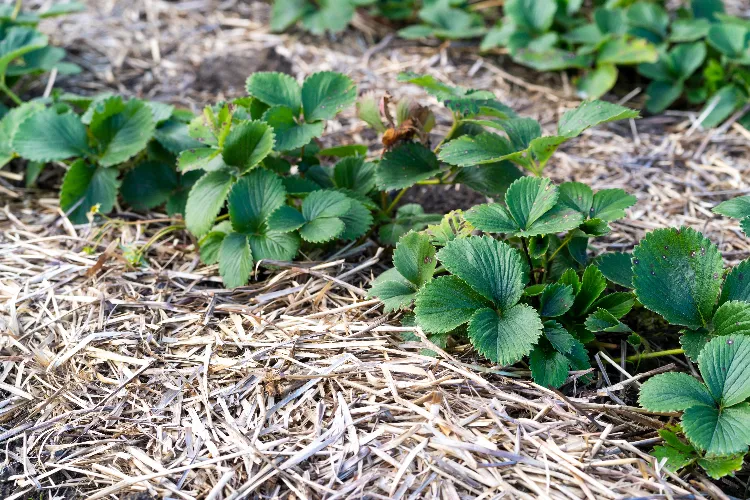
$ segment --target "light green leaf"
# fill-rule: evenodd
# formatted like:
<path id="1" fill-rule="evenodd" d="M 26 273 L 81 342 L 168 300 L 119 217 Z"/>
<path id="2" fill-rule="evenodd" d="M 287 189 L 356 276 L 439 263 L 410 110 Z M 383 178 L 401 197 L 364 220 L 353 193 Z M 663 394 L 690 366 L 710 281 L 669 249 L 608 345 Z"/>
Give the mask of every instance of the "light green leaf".
<path id="1" fill-rule="evenodd" d="M 740 470 L 743 467 L 745 455 L 741 453 L 734 456 L 726 457 L 711 457 L 698 459 L 698 463 L 712 479 L 719 479 Z"/>
<path id="2" fill-rule="evenodd" d="M 687 357 L 696 362 L 705 345 L 713 338 L 706 328 L 701 328 L 696 330 L 684 330 L 679 340 L 682 347 Z"/>
<path id="3" fill-rule="evenodd" d="M 226 164 L 240 168 L 243 172 L 251 169 L 260 163 L 264 158 L 270 154 L 274 146 L 274 134 L 269 125 L 261 121 L 246 121 L 233 126 L 225 141 L 222 156 Z"/>
<path id="4" fill-rule="evenodd" d="M 279 177 L 270 171 L 262 169 L 256 169 L 240 179 L 233 185 L 228 197 L 229 213 L 233 229 L 237 232 L 246 233 L 265 233 L 265 222 L 271 214 L 285 203 L 286 191 Z"/>
<path id="5" fill-rule="evenodd" d="M 463 218 L 463 212 L 460 210 L 454 210 L 445 215 L 438 224 L 429 225 L 425 232 L 430 238 L 430 242 L 434 245 L 442 247 L 454 239 L 468 237 L 475 228 Z"/>
<path id="6" fill-rule="evenodd" d="M 219 251 L 219 271 L 224 284 L 228 288 L 234 288 L 246 285 L 253 267 L 253 256 L 246 235 L 234 232 L 227 235 L 222 242 Z"/>
<path id="7" fill-rule="evenodd" d="M 593 304 L 606 288 L 606 281 L 600 270 L 595 265 L 590 265 L 585 270 L 581 280 L 581 289 L 576 295 L 573 311 L 576 316 L 580 316 L 588 312 Z"/>
<path id="8" fill-rule="evenodd" d="M 449 332 L 469 321 L 478 309 L 494 312 L 490 309 L 482 309 L 489 305 L 488 301 L 457 276 L 442 276 L 427 283 L 418 293 L 416 299 L 415 312 L 418 324 L 427 331 L 434 333 Z"/>
<path id="9" fill-rule="evenodd" d="M 677 19 L 672 22 L 670 27 L 671 33 L 668 40 L 673 43 L 678 43 L 693 42 L 706 37 L 711 27 L 711 22 L 707 19 L 698 18 L 694 19 Z M 696 4 L 696 0 L 690 3 Z"/>
<path id="10" fill-rule="evenodd" d="M 655 46 L 648 41 L 641 38 L 627 39 L 623 37 L 619 37 L 608 41 L 600 49 L 597 61 L 598 64 L 629 65 L 633 65 L 641 63 L 653 63 L 657 61 L 658 57 L 658 52 Z"/>
<path id="11" fill-rule="evenodd" d="M 177 173 L 169 165 L 159 162 L 147 161 L 140 164 L 126 174 L 122 182 L 121 191 L 124 200 L 133 207 L 140 210 L 148 210 L 165 203 L 172 192 L 178 185 Z"/>
<path id="12" fill-rule="evenodd" d="M 342 32 L 346 28 L 354 13 L 354 6 L 350 0 L 316 0 L 317 6 L 315 10 L 309 11 L 302 21 L 303 27 L 314 35 L 321 35 L 327 31 L 334 33 Z"/>
<path id="13" fill-rule="evenodd" d="M 486 236 L 452 240 L 438 252 L 437 256 L 443 266 L 449 271 L 463 280 L 477 292 L 487 299 L 493 301 L 496 306 L 502 310 L 508 309 L 518 302 L 523 293 L 524 286 L 528 278 L 525 274 L 523 261 L 519 252 L 507 244 Z"/>
<path id="14" fill-rule="evenodd" d="M 206 172 L 194 185 L 190 191 L 185 211 L 186 227 L 197 236 L 201 236 L 210 230 L 216 217 L 223 207 L 225 201 L 233 182 L 233 177 L 225 171 Z"/>
<path id="15" fill-rule="evenodd" d="M 13 139 L 21 124 L 24 121 L 34 114 L 44 109 L 44 105 L 35 101 L 29 101 L 8 111 L 0 120 L 0 169 L 15 157 L 16 152 L 13 147 Z"/>
<path id="16" fill-rule="evenodd" d="M 186 150 L 181 152 L 178 158 L 178 170 L 184 173 L 192 171 L 203 170 L 207 172 L 219 170 L 226 167 L 219 149 L 211 148 L 199 148 Z"/>
<path id="17" fill-rule="evenodd" d="M 558 124 L 558 134 L 569 137 L 574 137 L 580 135 L 584 130 L 604 123 L 631 118 L 637 118 L 639 115 L 638 111 L 633 110 L 614 104 L 602 101 L 595 100 L 585 102 L 576 108 L 565 113 Z"/>
<path id="18" fill-rule="evenodd" d="M 704 62 L 706 55 L 706 45 L 702 42 L 683 44 L 678 45 L 668 53 L 672 64 L 672 69 L 679 78 L 684 80 L 691 76 Z"/>
<path id="19" fill-rule="evenodd" d="M 556 317 L 565 314 L 573 304 L 574 300 L 573 291 L 571 286 L 558 283 L 553 283 L 546 286 L 540 297 L 540 303 L 539 312 L 542 317 Z"/>
<path id="20" fill-rule="evenodd" d="M 307 0 L 275 0 L 272 6 L 270 28 L 272 32 L 282 32 L 300 20 L 305 13 L 308 6 Z"/>
<path id="21" fill-rule="evenodd" d="M 616 65 L 611 63 L 602 63 L 600 62 L 594 70 L 587 72 L 580 78 L 576 81 L 577 95 L 583 99 L 598 99 L 612 89 L 617 81 L 618 73 Z"/>
<path id="22" fill-rule="evenodd" d="M 569 364 L 567 359 L 563 354 L 551 349 L 544 349 L 536 345 L 529 355 L 529 365 L 533 376 L 534 382 L 542 386 L 556 388 L 561 386 L 567 380 Z"/>
<path id="23" fill-rule="evenodd" d="M 642 30 L 634 30 L 638 33 L 644 30 L 651 34 L 656 35 L 653 41 L 659 41 L 666 36 L 667 28 L 669 24 L 669 16 L 665 9 L 660 5 L 643 1 L 639 1 L 630 6 L 627 12 L 627 19 L 631 27 L 639 28 Z"/>
<path id="24" fill-rule="evenodd" d="M 656 446 L 650 454 L 660 461 L 666 459 L 665 467 L 671 471 L 676 472 L 690 464 L 696 459 L 697 455 L 684 452 L 669 446 Z"/>
<path id="25" fill-rule="evenodd" d="M 554 48 L 541 52 L 535 52 L 526 48 L 515 50 L 511 52 L 514 61 L 521 64 L 542 72 L 551 71 L 559 71 L 576 68 L 581 69 L 589 68 L 593 62 L 593 57 L 589 54 L 578 54 L 560 49 Z"/>
<path id="26" fill-rule="evenodd" d="M 357 88 L 353 81 L 343 74 L 332 72 L 318 72 L 305 79 L 301 91 L 305 121 L 312 122 L 331 119 L 343 109 L 355 103 L 357 92 Z"/>
<path id="27" fill-rule="evenodd" d="M 440 172 L 439 163 L 434 153 L 429 149 L 418 143 L 409 142 L 401 144 L 384 155 L 376 168 L 376 181 L 379 188 L 383 190 L 393 190 L 407 188 L 422 180 L 428 179 Z"/>
<path id="28" fill-rule="evenodd" d="M 99 213 L 108 213 L 113 209 L 120 183 L 117 179 L 118 174 L 117 170 L 98 167 L 87 164 L 84 160 L 76 160 L 65 175 L 60 193 L 60 206 L 74 224 L 82 224 L 87 222 L 87 214 L 95 205 L 99 205 Z"/>
<path id="29" fill-rule="evenodd" d="M 219 254 L 222 243 L 227 234 L 227 232 L 212 230 L 203 236 L 199 241 L 200 253 L 201 261 L 207 265 L 211 265 L 217 263 L 219 259 Z"/>
<path id="30" fill-rule="evenodd" d="M 722 304 L 728 301 L 738 300 L 739 301 L 750 302 L 750 260 L 744 260 L 734 267 L 726 277 L 718 304 Z"/>
<path id="31" fill-rule="evenodd" d="M 435 247 L 430 243 L 430 239 L 428 235 L 414 232 L 411 232 L 401 238 L 394 251 L 393 258 L 393 262 L 395 267 L 403 277 L 412 283 L 418 288 L 432 279 L 437 263 Z"/>
<path id="32" fill-rule="evenodd" d="M 739 404 L 750 397 L 750 385 L 748 381 L 750 377 L 750 337 L 745 335 L 733 335 L 714 338 L 704 348 L 698 358 L 699 369 L 712 396 L 723 408 Z M 750 436 L 750 425 L 747 430 Z"/>
<path id="33" fill-rule="evenodd" d="M 471 318 L 468 331 L 469 337 L 472 343 L 480 353 L 492 361 L 501 365 L 509 365 L 515 363 L 530 352 L 543 330 L 543 325 L 536 311 L 528 305 L 519 304 L 501 312 L 486 308 L 478 310 Z"/>
<path id="34" fill-rule="evenodd" d="M 634 205 L 637 200 L 634 196 L 628 194 L 621 189 L 606 189 L 598 191 L 594 194 L 592 207 L 590 211 L 590 216 L 592 219 L 597 218 L 607 222 L 611 222 L 625 217 L 624 210 Z"/>
<path id="35" fill-rule="evenodd" d="M 189 135 L 188 125 L 176 120 L 170 119 L 159 125 L 154 132 L 154 139 L 168 151 L 174 154 L 178 154 L 186 150 L 193 148 L 201 148 L 202 144 L 198 141 Z"/>
<path id="36" fill-rule="evenodd" d="M 531 141 L 540 137 L 542 133 L 541 126 L 538 121 L 531 118 L 515 118 L 501 121 L 500 125 L 508 136 L 514 151 L 524 150 L 529 148 Z"/>
<path id="37" fill-rule="evenodd" d="M 635 248 L 633 254 L 633 282 L 637 298 L 645 307 L 660 314 L 671 323 L 696 329 L 706 325 L 711 316 L 721 286 L 722 258 L 716 246 L 693 229 L 684 227 L 680 229 L 659 229 L 648 234 Z"/>
<path id="38" fill-rule="evenodd" d="M 58 114 L 51 108 L 34 113 L 21 122 L 13 138 L 12 146 L 19 156 L 32 161 L 46 162 L 63 160 L 68 158 L 86 156 L 90 154 L 86 129 L 77 116 L 72 113 Z"/>
<path id="39" fill-rule="evenodd" d="M 743 219 L 750 216 L 750 195 L 745 195 L 727 200 L 721 203 L 712 209 L 713 212 L 722 215 L 732 218 Z"/>
<path id="40" fill-rule="evenodd" d="M 513 234 L 521 229 L 505 207 L 497 203 L 489 204 L 478 205 L 467 211 L 465 217 L 476 228 L 486 232 Z"/>
<path id="41" fill-rule="evenodd" d="M 705 385 L 695 378 L 685 373 L 671 372 L 651 377 L 641 386 L 639 400 L 641 406 L 651 411 L 667 412 L 676 411 L 682 411 L 697 405 L 708 405 L 713 406 L 714 402 Z"/>
<path id="42" fill-rule="evenodd" d="M 292 207 L 284 204 L 271 215 L 268 221 L 269 226 L 273 231 L 287 232 L 294 231 L 302 227 L 306 223 L 306 219 L 304 217 L 299 211 Z"/>
<path id="43" fill-rule="evenodd" d="M 278 151 L 290 151 L 306 145 L 314 138 L 322 135 L 325 126 L 325 122 L 315 123 L 296 123 L 293 109 L 283 106 L 275 106 L 268 109 L 263 116 L 263 120 L 273 128 L 275 139 L 275 149 Z"/>
<path id="44" fill-rule="evenodd" d="M 750 443 L 750 404 L 746 403 L 720 410 L 714 406 L 699 405 L 687 408 L 683 416 L 682 423 L 685 434 L 692 443 L 699 448 L 706 451 L 708 457 L 729 455 L 739 453 L 745 453 Z"/>
<path id="45" fill-rule="evenodd" d="M 295 79 L 291 76 L 286 74 L 275 72 L 257 72 L 249 76 L 246 82 L 247 92 L 251 95 L 269 106 L 283 106 L 292 110 L 293 115 L 298 115 L 301 107 L 301 88 Z"/>

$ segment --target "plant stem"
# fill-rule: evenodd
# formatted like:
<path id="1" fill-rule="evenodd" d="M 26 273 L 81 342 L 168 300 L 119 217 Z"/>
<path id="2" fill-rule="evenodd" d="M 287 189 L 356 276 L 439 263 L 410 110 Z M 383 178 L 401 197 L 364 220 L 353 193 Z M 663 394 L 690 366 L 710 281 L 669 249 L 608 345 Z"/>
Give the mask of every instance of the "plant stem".
<path id="1" fill-rule="evenodd" d="M 649 359 L 673 355 L 679 355 L 685 353 L 684 349 L 669 349 L 671 350 L 656 351 L 640 354 L 638 354 L 626 357 L 625 360 L 629 362 L 637 362 L 644 359 Z M 618 358 L 613 361 L 620 363 L 622 358 Z"/>
<path id="2" fill-rule="evenodd" d="M 438 185 L 443 184 L 442 179 L 429 179 L 427 180 L 419 181 L 415 184 L 420 185 Z"/>
<path id="3" fill-rule="evenodd" d="M 536 276 L 534 272 L 534 268 L 533 264 L 528 247 L 527 239 L 523 237 L 521 239 L 524 252 L 527 258 L 528 264 L 532 279 L 535 284 L 537 283 Z"/>
<path id="4" fill-rule="evenodd" d="M 460 124 L 460 119 L 454 111 L 453 116 L 453 123 L 447 134 L 444 137 L 438 144 L 434 150 L 435 152 L 439 151 L 442 146 L 446 141 L 450 140 L 458 128 Z"/>
<path id="5" fill-rule="evenodd" d="M 11 21 L 15 21 L 21 10 L 22 4 L 22 0 L 16 0 L 15 6 L 13 11 L 11 15 Z"/>
<path id="6" fill-rule="evenodd" d="M 397 204 L 405 194 L 407 192 L 408 188 L 403 188 L 394 198 L 390 204 L 386 209 L 385 211 L 386 215 L 390 215 L 393 210 L 396 206 Z"/>
<path id="7" fill-rule="evenodd" d="M 0 81 L 0 90 L 4 92 L 15 104 L 20 106 L 23 102 L 6 84 L 3 80 L 1 83 Z"/>
<path id="8" fill-rule="evenodd" d="M 565 239 L 561 244 L 553 253 L 548 259 L 547 261 L 548 265 L 562 249 L 569 244 L 573 237 L 573 232 L 569 232 Z"/>

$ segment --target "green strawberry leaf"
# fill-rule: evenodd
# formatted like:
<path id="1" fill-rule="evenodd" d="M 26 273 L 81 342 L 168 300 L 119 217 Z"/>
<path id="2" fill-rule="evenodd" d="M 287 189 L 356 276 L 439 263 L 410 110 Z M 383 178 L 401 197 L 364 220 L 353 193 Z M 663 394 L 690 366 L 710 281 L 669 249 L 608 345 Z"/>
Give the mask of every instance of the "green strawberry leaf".
<path id="1" fill-rule="evenodd" d="M 543 332 L 545 337 L 554 348 L 554 349 L 563 354 L 570 354 L 578 343 L 579 344 L 578 340 L 572 335 L 560 324 L 556 321 L 552 320 L 548 320 L 543 323 L 544 328 Z"/>
<path id="2" fill-rule="evenodd" d="M 155 125 L 151 108 L 142 101 L 132 99 L 126 103 L 116 103 L 116 98 L 106 101 L 113 105 L 105 105 L 103 113 L 94 112 L 90 125 L 90 132 L 100 145 L 99 163 L 103 166 L 112 166 L 123 163 L 144 149 L 154 135 Z"/>
<path id="3" fill-rule="evenodd" d="M 532 33 L 546 33 L 551 27 L 559 5 L 553 0 L 508 0 L 505 4 L 504 12 L 517 26 L 526 30 Z"/>
<path id="4" fill-rule="evenodd" d="M 340 236 L 346 228 L 343 218 L 351 208 L 352 200 L 342 193 L 329 190 L 318 190 L 310 193 L 302 203 L 301 213 L 289 206 L 282 206 L 271 215 L 268 222 L 270 228 L 276 231 L 287 232 L 299 229 L 300 234 L 305 241 L 316 243 L 322 243 Z"/>
<path id="5" fill-rule="evenodd" d="M 602 101 L 595 100 L 585 102 L 576 108 L 565 113 L 558 123 L 558 134 L 567 137 L 574 137 L 579 135 L 587 129 L 600 124 L 624 119 L 637 118 L 639 115 L 638 111 L 633 110 L 614 104 Z"/>
<path id="6" fill-rule="evenodd" d="M 12 141 L 12 149 L 16 151 L 19 156 L 32 161 L 45 162 L 58 161 L 74 157 L 86 156 L 90 154 L 86 129 L 79 118 L 74 113 L 57 114 L 55 110 L 51 108 L 30 115 L 19 124 Z"/>
<path id="7" fill-rule="evenodd" d="M 245 172 L 255 167 L 270 154 L 274 146 L 274 134 L 269 125 L 261 121 L 246 121 L 232 127 L 231 131 L 225 141 L 222 155 L 224 162 L 228 165 L 234 166 Z"/>
<path id="8" fill-rule="evenodd" d="M 435 247 L 431 243 L 428 235 L 414 232 L 410 232 L 401 238 L 394 251 L 393 258 L 394 265 L 401 275 L 418 288 L 432 279 L 437 263 Z"/>
<path id="9" fill-rule="evenodd" d="M 246 285 L 253 267 L 253 257 L 247 235 L 233 232 L 225 236 L 219 249 L 219 271 L 224 284 L 228 288 L 234 288 Z"/>
<path id="10" fill-rule="evenodd" d="M 30 101 L 12 109 L 0 119 L 0 169 L 17 155 L 13 147 L 12 141 L 22 122 L 34 114 L 44 109 L 44 105 L 35 101 Z"/>
<path id="11" fill-rule="evenodd" d="M 697 15 L 695 19 L 676 19 L 672 22 L 670 27 L 671 31 L 668 41 L 672 43 L 681 43 L 692 42 L 703 39 L 707 36 L 712 24 L 708 19 L 698 18 Z M 694 6 L 696 2 L 701 0 L 694 0 L 691 2 Z"/>
<path id="12" fill-rule="evenodd" d="M 313 123 L 297 123 L 293 109 L 283 106 L 273 106 L 266 111 L 263 116 L 263 120 L 272 127 L 275 138 L 275 149 L 278 151 L 290 151 L 306 145 L 314 138 L 322 135 L 325 126 L 325 122 Z"/>
<path id="13" fill-rule="evenodd" d="M 717 336 L 732 335 L 750 335 L 750 303 L 742 301 L 728 301 L 719 306 L 714 313 L 712 320 L 713 331 L 713 335 Z"/>
<path id="14" fill-rule="evenodd" d="M 660 314 L 671 323 L 695 329 L 705 326 L 711 317 L 721 284 L 722 268 L 722 259 L 717 247 L 695 230 L 684 227 L 680 229 L 658 229 L 648 234 L 633 250 L 633 284 L 637 298 L 645 307 Z"/>
<path id="15" fill-rule="evenodd" d="M 627 39 L 623 37 L 618 37 L 605 42 L 601 48 L 597 60 L 597 64 L 626 65 L 633 65 L 641 63 L 655 63 L 658 59 L 658 52 L 655 46 L 647 40 L 641 38 Z"/>
<path id="16" fill-rule="evenodd" d="M 633 288 L 632 254 L 627 253 L 613 252 L 604 254 L 598 257 L 595 264 L 607 279 L 614 283 L 627 288 Z"/>
<path id="17" fill-rule="evenodd" d="M 440 222 L 443 217 L 439 214 L 428 214 L 424 213 L 424 209 L 418 204 L 406 204 L 397 209 L 395 217 L 392 222 L 382 225 L 378 234 L 381 244 L 386 245 L 395 245 L 401 236 L 412 230 L 419 231 L 425 228 L 430 224 L 434 224 Z"/>
<path id="18" fill-rule="evenodd" d="M 685 434 L 696 447 L 706 451 L 706 457 L 724 456 L 746 452 L 750 441 L 750 404 L 745 403 L 720 410 L 715 406 L 698 405 L 687 408 L 684 413 L 682 423 Z"/>
<path id="19" fill-rule="evenodd" d="M 94 206 L 99 205 L 99 213 L 108 213 L 113 209 L 120 183 L 117 178 L 118 174 L 117 170 L 89 165 L 83 160 L 77 160 L 72 165 L 64 177 L 60 195 L 60 206 L 74 224 L 82 224 L 87 222 L 87 215 Z"/>
<path id="20" fill-rule="evenodd" d="M 380 275 L 373 282 L 368 294 L 368 298 L 376 297 L 382 301 L 384 305 L 384 312 L 386 313 L 410 307 L 416 297 L 417 291 L 411 283 L 399 274 L 398 269 L 392 268 Z"/>
<path id="21" fill-rule="evenodd" d="M 518 151 L 511 145 L 508 139 L 494 133 L 485 132 L 472 137 L 465 135 L 444 144 L 440 150 L 438 156 L 440 160 L 452 165 L 461 166 L 472 166 L 499 162 Z"/>
<path id="22" fill-rule="evenodd" d="M 666 109 L 671 105 L 683 94 L 684 88 L 684 83 L 680 81 L 659 81 L 655 80 L 650 82 L 646 90 L 647 99 L 646 108 L 650 113 L 660 113 Z"/>
<path id="23" fill-rule="evenodd" d="M 375 175 L 376 167 L 374 163 L 366 162 L 363 157 L 349 156 L 336 163 L 334 167 L 333 179 L 336 187 L 341 188 L 345 188 L 362 195 L 367 195 L 376 187 Z"/>
<path id="24" fill-rule="evenodd" d="M 702 125 L 705 128 L 712 128 L 717 126 L 725 120 L 737 109 L 746 102 L 747 97 L 744 91 L 734 84 L 729 84 L 718 90 L 708 101 L 701 112 L 703 118 Z"/>
<path id="25" fill-rule="evenodd" d="M 286 192 L 280 178 L 272 172 L 262 169 L 257 169 L 242 177 L 233 185 L 228 197 L 229 212 L 230 218 L 234 231 L 242 233 L 265 233 L 265 221 L 280 207 L 285 204 Z"/>
<path id="26" fill-rule="evenodd" d="M 272 231 L 263 231 L 259 233 L 248 234 L 248 239 L 254 260 L 257 262 L 264 260 L 283 261 L 292 261 L 297 254 L 300 244 L 299 236 L 293 233 L 288 233 Z"/>
<path id="27" fill-rule="evenodd" d="M 725 409 L 730 406 L 738 405 L 750 397 L 750 386 L 747 382 L 750 377 L 750 337 L 742 335 L 727 337 L 717 337 L 710 341 L 701 352 L 698 361 L 699 368 L 710 393 L 716 401 Z M 750 426 L 746 426 L 747 432 L 750 437 Z M 750 418 L 750 413 L 746 416 Z"/>
<path id="28" fill-rule="evenodd" d="M 299 115 L 302 99 L 301 95 L 302 91 L 296 80 L 291 76 L 286 74 L 275 72 L 255 72 L 246 80 L 246 89 L 249 94 L 270 107 L 277 106 L 282 106 L 291 109 L 293 115 Z"/>
<path id="29" fill-rule="evenodd" d="M 357 92 L 357 87 L 351 79 L 343 74 L 332 72 L 318 72 L 305 79 L 301 92 L 305 120 L 309 123 L 318 121 L 331 119 L 343 109 L 355 103 Z"/>
<path id="30" fill-rule="evenodd" d="M 632 331 L 628 326 L 619 321 L 620 320 L 607 310 L 602 308 L 599 308 L 586 318 L 585 325 L 588 330 L 593 333 L 605 332 L 612 333 L 628 333 Z"/>
<path id="31" fill-rule="evenodd" d="M 429 179 L 440 172 L 440 167 L 436 156 L 431 150 L 418 143 L 409 142 L 401 144 L 384 155 L 376 168 L 376 183 L 379 188 L 386 191 L 411 187 L 419 181 Z"/>
<path id="32" fill-rule="evenodd" d="M 598 99 L 614 87 L 618 76 L 618 70 L 615 64 L 599 62 L 594 70 L 585 73 L 576 81 L 577 95 L 583 99 Z"/>
<path id="33" fill-rule="evenodd" d="M 581 286 L 580 290 L 576 295 L 573 310 L 574 315 L 581 316 L 590 311 L 592 305 L 606 288 L 606 281 L 600 270 L 595 265 L 590 265 L 585 270 L 581 280 Z"/>
<path id="34" fill-rule="evenodd" d="M 744 260 L 735 266 L 726 277 L 722 289 L 721 295 L 719 301 L 720 305 L 728 301 L 739 301 L 750 302 L 750 260 Z"/>
<path id="35" fill-rule="evenodd" d="M 154 139 L 170 153 L 177 154 L 189 149 L 202 147 L 201 143 L 189 135 L 188 125 L 179 121 L 170 119 L 164 122 L 157 127 L 154 132 Z"/>
<path id="36" fill-rule="evenodd" d="M 181 152 L 178 157 L 178 170 L 183 173 L 202 170 L 207 172 L 216 171 L 226 167 L 220 149 L 210 148 L 205 148 L 189 149 Z"/>
<path id="37" fill-rule="evenodd" d="M 698 463 L 712 479 L 719 479 L 725 476 L 740 470 L 743 467 L 745 455 L 741 453 L 734 456 L 726 457 L 710 457 L 698 459 Z"/>
<path id="38" fill-rule="evenodd" d="M 451 331 L 469 321 L 478 309 L 494 312 L 490 309 L 482 309 L 488 306 L 489 302 L 465 282 L 456 276 L 442 276 L 428 282 L 417 294 L 414 310 L 418 324 L 425 330 L 434 333 L 442 333 Z"/>
<path id="39" fill-rule="evenodd" d="M 592 219 L 596 218 L 607 222 L 611 222 L 625 217 L 624 210 L 634 205 L 637 200 L 634 196 L 628 194 L 621 189 L 604 189 L 595 193 L 593 197 L 593 204 L 590 210 L 590 216 Z"/>
<path id="40" fill-rule="evenodd" d="M 632 293 L 620 292 L 614 292 L 600 298 L 593 304 L 592 308 L 603 309 L 609 312 L 613 316 L 618 319 L 626 315 L 633 307 L 635 300 Z"/>
<path id="41" fill-rule="evenodd" d="M 449 271 L 464 281 L 483 297 L 491 301 L 502 311 L 515 305 L 523 294 L 523 290 L 528 278 L 522 257 L 518 251 L 506 243 L 485 236 L 456 239 L 450 242 L 438 252 L 437 256 L 443 266 Z"/>
<path id="42" fill-rule="evenodd" d="M 641 406 L 651 411 L 669 412 L 674 411 L 682 411 L 697 405 L 715 405 L 714 401 L 706 386 L 694 377 L 685 373 L 672 372 L 653 376 L 641 386 L 639 400 Z"/>
<path id="43" fill-rule="evenodd" d="M 750 195 L 746 195 L 724 201 L 712 209 L 713 212 L 730 218 L 743 219 L 750 216 Z"/>
<path id="44" fill-rule="evenodd" d="M 197 236 L 201 236 L 210 230 L 216 217 L 224 206 L 226 198 L 234 181 L 233 177 L 228 173 L 222 170 L 206 173 L 195 183 L 189 193 L 185 211 L 186 227 Z"/>
<path id="45" fill-rule="evenodd" d="M 706 41 L 711 46 L 732 60 L 742 58 L 744 52 L 747 48 L 748 37 L 749 33 L 748 28 L 737 24 L 722 23 L 720 24 L 714 24 L 709 30 Z"/>
<path id="46" fill-rule="evenodd" d="M 656 446 L 650 454 L 660 461 L 666 459 L 666 468 L 675 472 L 693 463 L 697 458 L 697 454 L 694 452 L 691 453 L 676 449 L 670 446 Z"/>
<path id="47" fill-rule="evenodd" d="M 351 204 L 350 209 L 341 218 L 345 225 L 345 229 L 339 237 L 344 240 L 352 241 L 364 236 L 373 224 L 373 218 L 369 209 L 361 202 L 349 196 Z"/>
<path id="48" fill-rule="evenodd" d="M 571 286 L 558 283 L 554 283 L 546 286 L 540 297 L 540 303 L 539 312 L 542 317 L 556 317 L 565 314 L 573 304 L 574 298 L 573 291 Z"/>
<path id="49" fill-rule="evenodd" d="M 713 338 L 706 328 L 701 328 L 696 330 L 684 330 L 680 338 L 680 344 L 685 352 L 685 353 L 691 360 L 696 361 L 706 344 Z"/>
<path id="50" fill-rule="evenodd" d="M 535 383 L 545 387 L 551 387 L 556 388 L 561 386 L 567 380 L 569 365 L 568 359 L 564 355 L 553 349 L 543 348 L 538 345 L 533 348 L 529 356 L 529 364 L 532 374 Z"/>
<path id="51" fill-rule="evenodd" d="M 128 172 L 123 179 L 120 191 L 124 200 L 133 207 L 139 210 L 146 210 L 154 208 L 165 203 L 174 190 L 178 187 L 177 173 L 169 165 L 159 162 L 147 161 L 140 164 Z"/>
<path id="52" fill-rule="evenodd" d="M 498 311 L 488 308 L 480 309 L 475 312 L 471 318 L 468 331 L 469 337 L 472 343 L 481 354 L 490 360 L 501 365 L 509 365 L 515 363 L 530 352 L 543 331 L 543 324 L 536 311 L 528 305 L 518 304 L 503 311 Z M 456 301 L 454 292 L 451 300 Z"/>
<path id="53" fill-rule="evenodd" d="M 35 50 L 41 49 L 47 46 L 48 40 L 47 36 L 31 28 L 16 26 L 4 30 L 3 37 L 0 41 L 0 82 L 5 83 L 6 73 L 11 62 Z M 11 22 L 10 26 L 14 26 Z"/>

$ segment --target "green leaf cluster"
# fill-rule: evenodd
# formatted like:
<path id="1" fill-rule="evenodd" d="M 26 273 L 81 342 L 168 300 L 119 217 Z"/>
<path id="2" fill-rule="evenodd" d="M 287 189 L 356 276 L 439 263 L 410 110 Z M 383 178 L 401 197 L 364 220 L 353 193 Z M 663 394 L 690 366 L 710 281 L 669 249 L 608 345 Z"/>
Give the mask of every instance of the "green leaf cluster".
<path id="1" fill-rule="evenodd" d="M 675 468 L 683 467 L 699 457 L 708 461 L 702 464 L 715 478 L 738 469 L 750 443 L 750 388 L 747 380 L 750 375 L 750 337 L 739 335 L 730 335 L 713 339 L 705 345 L 697 360 L 703 383 L 688 374 L 674 372 L 654 376 L 641 386 L 639 402 L 642 406 L 653 411 L 682 411 L 682 430 L 694 448 L 703 453 L 699 454 L 671 436 L 667 437 L 667 449 L 660 452 L 667 454 L 668 463 Z"/>

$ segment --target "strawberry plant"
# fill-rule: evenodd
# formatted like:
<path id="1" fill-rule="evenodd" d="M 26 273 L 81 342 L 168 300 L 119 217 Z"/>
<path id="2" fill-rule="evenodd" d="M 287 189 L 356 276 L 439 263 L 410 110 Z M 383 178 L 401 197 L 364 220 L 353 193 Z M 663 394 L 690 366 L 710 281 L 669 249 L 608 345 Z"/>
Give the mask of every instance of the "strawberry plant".
<path id="1" fill-rule="evenodd" d="M 587 249 L 590 238 L 608 233 L 608 223 L 625 216 L 624 210 L 635 203 L 635 198 L 618 189 L 596 192 L 581 183 L 565 183 L 557 187 L 546 178 L 522 177 L 511 184 L 505 195 L 504 205 L 496 203 L 476 206 L 465 213 L 451 212 L 439 224 L 431 225 L 421 232 L 411 232 L 401 238 L 393 254 L 393 267 L 373 281 L 370 295 L 382 299 L 386 311 L 413 310 L 415 321 L 437 345 L 446 345 L 447 338 L 466 339 L 486 358 L 501 365 L 512 364 L 527 356 L 533 377 L 540 384 L 556 387 L 564 384 L 570 370 L 587 370 L 590 365 L 584 344 L 594 341 L 598 333 L 629 333 L 630 329 L 620 320 L 634 305 L 633 293 L 624 292 L 606 293 L 607 281 L 597 267 L 588 263 Z"/>
<path id="2" fill-rule="evenodd" d="M 666 444 L 655 449 L 654 454 L 658 458 L 665 458 L 667 467 L 677 470 L 696 463 L 705 469 L 711 477 L 718 478 L 731 473 L 741 468 L 750 443 L 750 384 L 746 383 L 750 375 L 750 336 L 731 334 L 713 339 L 706 344 L 697 359 L 703 382 L 685 373 L 668 373 L 655 376 L 642 385 L 640 393 L 640 405 L 652 411 L 683 411 L 680 429 L 688 439 L 688 444 L 681 440 L 674 431 L 667 429 L 660 433 Z"/>
<path id="3" fill-rule="evenodd" d="M 167 105 L 135 99 L 126 100 L 119 96 L 106 95 L 93 99 L 65 95 L 57 97 L 55 101 L 41 100 L 30 101 L 10 111 L 0 122 L 0 129 L 6 132 L 0 141 L 0 166 L 18 157 L 38 165 L 36 172 L 45 164 L 59 161 L 68 165 L 60 195 L 61 207 L 75 224 L 87 222 L 87 215 L 94 206 L 99 213 L 108 213 L 113 209 L 119 191 L 124 200 L 139 209 L 153 208 L 166 202 L 170 214 L 183 213 L 186 190 L 195 180 L 195 176 L 178 176 L 174 168 L 176 152 L 201 144 L 188 137 L 184 114 Z M 74 112 L 73 105 L 85 110 L 80 116 Z"/>
<path id="4" fill-rule="evenodd" d="M 41 19 L 78 12 L 84 9 L 83 4 L 77 2 L 59 3 L 39 11 L 21 11 L 21 1 L 17 1 L 14 5 L 0 5 L 0 91 L 15 105 L 19 105 L 23 102 L 12 89 L 24 76 L 34 76 L 54 70 L 61 74 L 70 74 L 80 72 L 80 67 L 64 61 L 66 54 L 64 49 L 49 45 L 47 36 L 35 30 Z M 0 118 L 4 113 L 5 107 L 0 101 Z"/>

